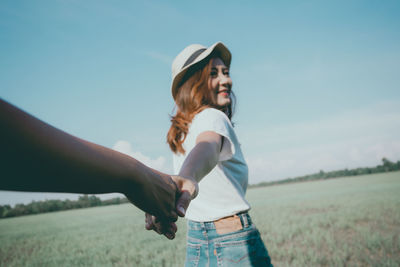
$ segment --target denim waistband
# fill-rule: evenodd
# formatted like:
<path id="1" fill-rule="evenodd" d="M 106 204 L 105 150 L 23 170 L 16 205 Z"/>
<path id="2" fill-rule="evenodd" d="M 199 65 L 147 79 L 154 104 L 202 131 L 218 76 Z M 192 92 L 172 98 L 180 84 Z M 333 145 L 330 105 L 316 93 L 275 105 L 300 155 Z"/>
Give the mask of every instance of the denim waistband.
<path id="1" fill-rule="evenodd" d="M 215 229 L 215 226 L 214 221 L 204 222 L 199 222 L 188 220 L 188 229 L 193 230 L 203 230 L 201 229 L 208 230 Z M 242 224 L 243 228 L 247 228 L 248 226 L 252 225 L 252 221 L 250 215 L 247 213 L 249 212 L 243 212 L 236 214 L 239 217 Z"/>

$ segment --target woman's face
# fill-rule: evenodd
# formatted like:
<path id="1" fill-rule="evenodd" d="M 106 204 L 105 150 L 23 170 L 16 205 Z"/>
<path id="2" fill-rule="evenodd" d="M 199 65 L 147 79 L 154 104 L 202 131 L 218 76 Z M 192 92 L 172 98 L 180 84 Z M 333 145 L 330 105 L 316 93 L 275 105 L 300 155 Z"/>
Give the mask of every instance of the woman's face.
<path id="1" fill-rule="evenodd" d="M 229 75 L 229 69 L 224 63 L 221 58 L 217 58 L 212 59 L 211 69 L 208 84 L 209 89 L 215 94 L 217 101 L 217 105 L 220 107 L 224 107 L 232 103 L 230 97 L 232 85 L 232 81 Z"/>

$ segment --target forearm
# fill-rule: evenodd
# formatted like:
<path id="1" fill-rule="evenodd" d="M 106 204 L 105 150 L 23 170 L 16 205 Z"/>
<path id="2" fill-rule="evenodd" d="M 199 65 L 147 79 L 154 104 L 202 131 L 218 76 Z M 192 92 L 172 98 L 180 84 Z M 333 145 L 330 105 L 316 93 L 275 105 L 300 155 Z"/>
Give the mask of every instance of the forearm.
<path id="1" fill-rule="evenodd" d="M 6 190 L 37 191 L 72 192 L 81 193 L 97 193 L 122 192 L 127 184 L 136 184 L 140 187 L 144 182 L 148 178 L 153 174 L 151 170 L 139 162 L 128 156 L 112 150 L 75 137 L 55 128 L 48 124 L 43 122 L 7 103 L 1 100 L 1 146 L 2 150 L 1 155 L 2 174 L 1 189 Z"/>
<path id="2" fill-rule="evenodd" d="M 218 162 L 219 152 L 219 147 L 217 143 L 211 142 L 199 142 L 192 150 L 187 157 L 184 162 L 181 168 L 179 175 L 185 177 L 192 179 L 198 182 L 212 170 L 216 166 Z"/>

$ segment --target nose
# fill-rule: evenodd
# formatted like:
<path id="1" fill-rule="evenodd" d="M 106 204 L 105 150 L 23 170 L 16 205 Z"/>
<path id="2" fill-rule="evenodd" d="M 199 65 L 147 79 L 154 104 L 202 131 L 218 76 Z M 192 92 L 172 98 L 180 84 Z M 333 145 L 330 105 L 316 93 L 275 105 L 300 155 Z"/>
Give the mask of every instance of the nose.
<path id="1" fill-rule="evenodd" d="M 225 75 L 221 73 L 220 75 L 219 73 L 219 85 L 222 86 L 229 87 L 230 81 L 230 77 Z"/>

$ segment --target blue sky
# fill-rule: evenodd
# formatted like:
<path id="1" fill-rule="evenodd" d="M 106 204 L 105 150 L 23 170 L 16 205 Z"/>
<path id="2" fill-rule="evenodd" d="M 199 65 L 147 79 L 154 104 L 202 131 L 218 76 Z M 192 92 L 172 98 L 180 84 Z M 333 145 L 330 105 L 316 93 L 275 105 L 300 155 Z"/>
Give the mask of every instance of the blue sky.
<path id="1" fill-rule="evenodd" d="M 400 34 L 400 1 L 203 1 L 199 4 L 192 1 L 74 1 L 19 1 L 5 0 L 0 2 L 0 97 L 51 124 L 74 135 L 129 154 L 158 169 L 171 173 L 171 155 L 165 142 L 165 138 L 173 105 L 170 89 L 170 66 L 173 59 L 186 45 L 193 43 L 209 45 L 217 41 L 225 42 L 233 54 L 231 69 L 234 90 L 238 99 L 237 111 L 234 118 L 237 133 L 250 168 L 250 183 L 287 178 L 319 171 L 378 165 L 383 156 L 395 161 L 400 160 Z M 6 192 L 0 192 L 0 203 L 28 202 L 32 199 L 72 196 Z"/>

